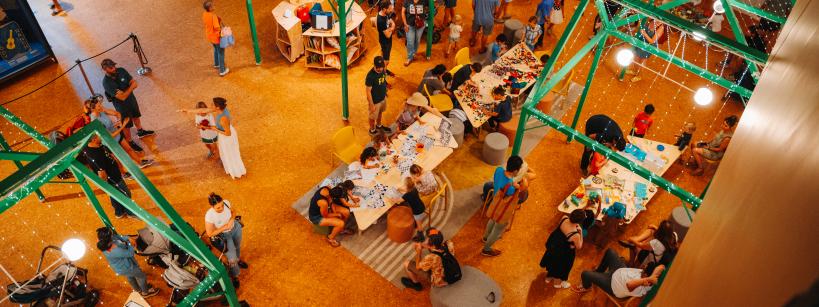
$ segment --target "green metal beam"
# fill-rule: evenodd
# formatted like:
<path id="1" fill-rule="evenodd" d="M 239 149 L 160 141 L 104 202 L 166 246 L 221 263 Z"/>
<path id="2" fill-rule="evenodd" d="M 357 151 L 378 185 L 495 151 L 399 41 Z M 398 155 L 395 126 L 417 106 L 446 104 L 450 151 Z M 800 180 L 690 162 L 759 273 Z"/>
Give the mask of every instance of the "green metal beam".
<path id="1" fill-rule="evenodd" d="M 747 12 L 770 20 L 778 23 L 783 24 L 786 22 L 786 17 L 780 16 L 762 9 L 750 5 L 744 2 L 737 0 L 727 0 L 730 6 Z"/>
<path id="2" fill-rule="evenodd" d="M 535 118 L 567 136 L 571 136 L 580 143 L 607 157 L 612 161 L 624 167 L 632 172 L 665 190 L 678 197 L 682 200 L 691 204 L 695 207 L 699 207 L 701 203 L 701 199 L 661 177 L 651 172 L 638 164 L 611 150 L 607 147 L 595 141 L 583 134 L 565 125 L 558 120 L 547 115 L 536 109 L 532 105 L 523 107 Z"/>
<path id="3" fill-rule="evenodd" d="M 330 5 L 338 16 L 339 24 L 339 46 L 340 52 L 339 57 L 341 77 L 341 89 L 342 111 L 342 119 L 346 121 L 349 119 L 348 95 L 349 97 L 348 88 L 348 58 L 347 54 L 348 50 L 347 45 L 347 30 L 346 17 L 350 12 L 350 8 L 352 5 L 353 0 L 350 0 L 350 7 L 347 7 L 343 1 L 334 1 L 330 0 Z"/>
<path id="4" fill-rule="evenodd" d="M 562 67 L 543 84 L 541 81 L 546 71 L 546 68 L 543 69 L 524 105 L 525 106 L 536 106 L 542 98 L 561 80 L 571 71 L 571 69 L 579 63 L 585 55 L 607 35 L 604 31 L 600 31 L 588 42 Z M 518 123 L 518 128 L 514 141 L 512 155 L 519 155 L 522 144 L 526 121 L 528 120 L 528 115 L 524 107 Z M 554 55 L 548 61 L 553 64 Z"/>
<path id="5" fill-rule="evenodd" d="M 581 113 L 590 88 L 592 84 L 602 53 L 605 48 L 606 40 L 608 36 L 607 34 L 604 34 L 601 40 L 601 42 L 596 49 L 594 57 L 590 68 L 588 74 L 582 93 L 579 99 L 578 106 L 572 121 L 571 128 L 575 129 Z M 567 142 L 571 142 L 573 140 L 572 136 L 567 136 Z M 601 0 L 597 0 L 601 2 Z"/>
<path id="6" fill-rule="evenodd" d="M 647 16 L 639 13 L 628 17 L 624 19 L 620 16 L 625 16 L 628 10 L 621 10 L 620 14 L 618 14 L 619 20 L 616 19 L 614 22 L 614 26 L 618 28 L 625 25 L 642 19 L 647 18 Z M 676 0 L 660 5 L 658 9 L 665 11 L 672 9 L 685 4 L 691 2 L 690 0 Z"/>
<path id="7" fill-rule="evenodd" d="M 435 7 L 435 0 L 428 0 L 428 6 L 429 8 L 427 14 L 428 18 L 427 19 L 427 24 L 426 28 L 427 32 L 426 45 L 426 52 L 425 56 L 428 61 L 431 57 L 432 52 L 433 34 L 434 29 L 435 23 L 434 25 Z"/>
<path id="8" fill-rule="evenodd" d="M 12 149 L 3 136 L 1 132 L 0 135 L 0 148 L 7 151 L 11 151 Z M 43 193 L 38 189 L 35 192 L 35 193 L 40 201 L 40 202 L 44 202 L 46 199 Z M 22 163 L 18 161 L 13 161 L 13 162 L 19 170 L 23 167 Z"/>
<path id="9" fill-rule="evenodd" d="M 649 16 L 662 22 L 668 25 L 687 32 L 697 32 L 703 35 L 709 43 L 754 62 L 763 65 L 767 62 L 768 55 L 758 50 L 748 47 L 745 43 L 729 39 L 719 34 L 665 11 L 660 8 L 646 3 L 639 0 L 615 0 L 623 5 L 636 11 L 641 14 Z M 726 5 L 726 19 L 731 19 L 728 13 L 730 6 Z"/>
<path id="10" fill-rule="evenodd" d="M 679 58 L 652 45 L 647 44 L 647 43 L 628 34 L 617 31 L 610 31 L 609 34 L 618 38 L 634 46 L 647 51 L 667 61 L 669 61 L 679 67 L 687 70 L 705 79 L 747 98 L 751 97 L 752 91 L 726 79 L 701 68 L 694 64 Z"/>
<path id="11" fill-rule="evenodd" d="M 209 273 L 190 293 L 181 303 L 180 301 L 180 305 L 188 306 L 192 306 L 197 303 L 199 298 L 205 294 L 205 292 L 212 288 L 212 287 L 218 280 L 219 276 L 215 274 Z"/>
<path id="12" fill-rule="evenodd" d="M 252 4 L 252 0 L 246 0 L 246 7 L 251 34 L 252 41 L 254 50 L 255 60 L 256 65 L 260 65 L 262 60 L 256 27 L 254 15 L 253 5 Z"/>
<path id="13" fill-rule="evenodd" d="M 728 1 L 729 0 L 717 0 L 720 1 L 725 9 L 725 15 L 726 19 L 731 27 L 732 31 L 737 42 L 745 46 L 748 46 L 744 33 L 740 27 L 738 20 L 735 14 Z M 748 69 L 751 73 L 751 76 L 754 81 L 757 81 L 758 70 L 757 66 L 749 61 L 747 61 L 747 65 Z M 759 63 L 764 65 L 764 63 Z"/>

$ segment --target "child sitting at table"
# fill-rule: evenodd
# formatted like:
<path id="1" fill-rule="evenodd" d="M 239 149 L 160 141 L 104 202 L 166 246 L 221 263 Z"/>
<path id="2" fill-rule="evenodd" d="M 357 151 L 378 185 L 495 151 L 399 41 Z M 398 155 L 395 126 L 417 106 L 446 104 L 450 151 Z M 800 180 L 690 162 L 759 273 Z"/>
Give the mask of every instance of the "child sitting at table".
<path id="1" fill-rule="evenodd" d="M 422 200 L 414 182 L 411 177 L 404 177 L 404 185 L 397 190 L 403 194 L 399 199 L 391 199 L 391 202 L 396 203 L 405 204 L 410 207 L 415 221 L 417 233 L 413 238 L 413 241 L 420 242 L 424 240 L 423 229 L 423 222 L 427 217 L 425 204 Z"/>
<path id="2" fill-rule="evenodd" d="M 505 90 L 502 86 L 498 86 L 493 89 L 492 94 L 493 98 L 496 102 L 494 110 L 487 112 L 491 117 L 490 117 L 487 122 L 489 126 L 493 129 L 497 129 L 500 123 L 504 123 L 510 121 L 512 118 L 512 112 L 511 97 L 507 95 Z"/>
<path id="3" fill-rule="evenodd" d="M 494 63 L 502 54 L 506 52 L 509 47 L 507 45 L 507 37 L 502 33 L 496 36 L 495 42 L 492 43 L 490 47 L 490 60 L 489 64 Z"/>
<path id="4" fill-rule="evenodd" d="M 362 168 L 367 169 L 372 169 L 380 167 L 380 163 L 378 159 L 378 151 L 373 147 L 368 147 L 363 150 L 360 156 L 359 162 Z"/>
<path id="5" fill-rule="evenodd" d="M 678 146 L 679 151 L 682 151 L 690 144 L 693 134 L 696 129 L 696 126 L 694 122 L 686 122 L 683 127 L 681 134 L 674 136 L 677 137 L 677 142 L 673 145 Z"/>
<path id="6" fill-rule="evenodd" d="M 591 175 L 598 175 L 603 166 L 608 162 L 608 159 L 603 155 L 597 152 L 594 152 L 589 166 L 588 174 Z"/>
<path id="7" fill-rule="evenodd" d="M 389 136 L 383 130 L 379 130 L 373 137 L 372 142 L 374 147 L 377 151 L 379 156 L 387 156 L 389 149 L 392 145 L 392 139 L 396 134 Z"/>
<path id="8" fill-rule="evenodd" d="M 409 97 L 405 103 L 403 111 L 398 116 L 396 122 L 398 126 L 398 130 L 402 131 L 406 129 L 416 121 L 417 121 L 422 125 L 425 123 L 421 119 L 421 110 L 431 113 L 441 118 L 445 117 L 436 109 L 429 106 L 427 98 L 417 91 Z"/>

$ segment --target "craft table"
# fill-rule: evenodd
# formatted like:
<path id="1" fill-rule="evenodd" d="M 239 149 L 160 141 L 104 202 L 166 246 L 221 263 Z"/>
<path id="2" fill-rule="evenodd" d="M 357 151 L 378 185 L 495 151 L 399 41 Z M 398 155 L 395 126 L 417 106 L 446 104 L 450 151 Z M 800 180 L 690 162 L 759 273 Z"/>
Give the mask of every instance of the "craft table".
<path id="1" fill-rule="evenodd" d="M 465 83 L 455 90 L 454 94 L 467 116 L 473 127 L 480 127 L 490 118 L 486 111 L 494 109 L 495 102 L 491 94 L 492 90 L 496 87 L 502 85 L 506 88 L 507 94 L 516 99 L 527 89 L 533 85 L 543 65 L 525 45 L 521 43 L 514 46 L 502 55 L 491 65 L 482 69 L 480 73 L 475 74 L 470 81 Z M 517 82 L 520 90 L 513 94 L 507 82 L 512 74 L 518 75 Z"/>
<path id="2" fill-rule="evenodd" d="M 589 191 L 595 191 L 603 196 L 602 206 L 604 210 L 613 205 L 616 200 L 626 205 L 626 213 L 624 221 L 627 225 L 642 211 L 646 209 L 646 204 L 657 192 L 658 187 L 620 165 L 609 161 L 601 170 L 598 175 L 591 175 L 581 181 L 580 186 L 573 191 L 558 207 L 559 211 L 569 213 L 576 209 L 586 209 Z M 635 156 L 621 151 L 620 154 L 656 174 L 662 176 L 681 155 L 681 151 L 673 145 L 637 137 L 629 136 L 629 143 L 646 152 L 646 157 L 644 161 L 639 161 Z M 636 183 L 646 184 L 645 197 L 639 197 L 635 187 Z M 602 220 L 604 214 L 602 209 L 597 220 Z M 582 198 L 572 197 L 579 193 L 584 194 Z M 664 147 L 662 151 L 658 150 L 658 145 Z M 614 181 L 620 182 L 612 185 Z"/>
<path id="3" fill-rule="evenodd" d="M 356 185 L 355 195 L 361 197 L 361 207 L 351 209 L 356 218 L 359 234 L 373 224 L 394 205 L 389 199 L 400 198 L 401 194 L 397 192 L 398 188 L 403 186 L 403 179 L 409 176 L 409 166 L 416 163 L 425 170 L 431 171 L 443 162 L 458 146 L 454 136 L 442 134 L 439 130 L 442 119 L 431 113 L 426 113 L 421 119 L 426 123 L 422 126 L 417 122 L 406 129 L 407 133 L 403 135 L 399 135 L 393 142 L 389 153 L 379 158 L 382 167 L 375 169 L 361 169 L 360 163 L 355 162 L 350 165 L 343 178 L 327 179 L 321 185 L 334 185 L 346 179 L 352 180 Z M 435 139 L 432 146 L 425 145 L 419 154 L 416 150 L 416 143 L 430 140 Z M 409 155 L 402 148 L 406 143 L 407 147 L 412 149 Z M 394 163 L 394 156 L 398 156 L 398 164 Z"/>

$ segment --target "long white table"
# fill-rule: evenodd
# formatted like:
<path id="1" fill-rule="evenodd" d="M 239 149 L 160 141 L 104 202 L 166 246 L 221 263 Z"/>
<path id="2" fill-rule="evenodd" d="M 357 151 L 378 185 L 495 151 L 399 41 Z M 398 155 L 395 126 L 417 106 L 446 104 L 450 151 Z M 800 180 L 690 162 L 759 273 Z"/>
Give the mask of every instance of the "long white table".
<path id="1" fill-rule="evenodd" d="M 505 85 L 510 76 L 516 77 L 518 83 L 524 84 L 517 93 L 512 93 L 509 87 L 505 87 L 508 95 L 516 99 L 522 92 L 531 87 L 542 69 L 543 65 L 525 45 L 521 43 L 514 46 L 495 61 L 492 65 L 485 67 L 471 78 L 471 82 L 466 82 L 453 92 L 474 128 L 479 127 L 489 119 L 488 110 L 493 110 L 495 103 L 491 93 L 494 88 L 500 85 Z"/>
<path id="2" fill-rule="evenodd" d="M 601 170 L 598 175 L 591 175 L 581 180 L 580 184 L 558 207 L 559 211 L 569 213 L 576 209 L 585 209 L 588 204 L 589 192 L 594 191 L 602 196 L 603 200 L 601 203 L 604 210 L 610 207 L 616 202 L 622 203 L 626 206 L 625 223 L 630 223 L 641 211 L 645 210 L 648 202 L 657 193 L 658 187 L 620 165 L 610 161 Z M 681 155 L 681 151 L 673 145 L 641 138 L 630 136 L 628 138 L 631 145 L 635 146 L 647 153 L 644 161 L 640 161 L 632 155 L 621 151 L 620 154 L 656 174 L 662 176 Z M 646 186 L 644 198 L 638 195 L 636 187 L 638 182 Z M 604 214 L 602 210 L 597 220 L 601 220 Z M 658 144 L 664 149 L 659 150 Z M 576 196 L 583 193 L 582 197 Z"/>

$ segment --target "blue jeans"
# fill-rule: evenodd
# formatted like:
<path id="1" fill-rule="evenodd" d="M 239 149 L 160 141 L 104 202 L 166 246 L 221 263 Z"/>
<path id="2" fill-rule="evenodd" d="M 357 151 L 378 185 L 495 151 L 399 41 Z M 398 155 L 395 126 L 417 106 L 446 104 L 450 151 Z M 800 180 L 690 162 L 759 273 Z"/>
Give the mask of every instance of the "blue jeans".
<path id="1" fill-rule="evenodd" d="M 229 231 L 221 234 L 224 237 L 227 248 L 225 255 L 227 257 L 230 274 L 233 277 L 237 277 L 240 272 L 240 267 L 238 266 L 238 262 L 240 259 L 240 250 L 242 238 L 242 226 L 238 222 L 234 222 L 234 227 Z"/>
<path id="2" fill-rule="evenodd" d="M 225 49 L 220 47 L 220 44 L 216 43 L 218 44 L 212 44 L 214 48 L 214 67 L 218 67 L 219 68 L 219 72 L 222 73 L 225 71 Z"/>
<path id="3" fill-rule="evenodd" d="M 134 214 L 130 211 L 112 197 L 110 197 L 111 204 L 114 209 L 115 216 L 132 215 Z M 107 182 L 116 188 L 125 195 L 130 198 L 131 197 L 131 193 L 124 180 L 122 179 L 118 182 L 114 182 L 110 180 Z"/>
<path id="4" fill-rule="evenodd" d="M 146 293 L 148 291 L 149 287 L 145 273 L 141 269 L 137 268 L 135 270 L 126 274 L 121 274 L 126 277 L 128 282 L 134 291 L 142 293 Z"/>
<path id="5" fill-rule="evenodd" d="M 424 33 L 425 27 L 417 28 L 410 25 L 409 30 L 406 34 L 407 44 L 407 52 L 408 60 L 412 60 L 415 55 L 421 39 Z"/>

